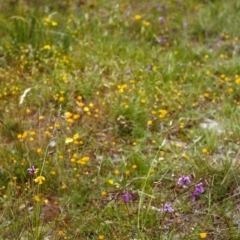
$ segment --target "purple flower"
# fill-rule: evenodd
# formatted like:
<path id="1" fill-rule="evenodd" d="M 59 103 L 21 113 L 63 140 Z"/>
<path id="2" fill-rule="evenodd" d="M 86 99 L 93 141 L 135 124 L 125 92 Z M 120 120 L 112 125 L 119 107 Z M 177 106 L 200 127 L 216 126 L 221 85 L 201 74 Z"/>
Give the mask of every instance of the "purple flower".
<path id="1" fill-rule="evenodd" d="M 163 205 L 163 212 L 167 212 L 172 213 L 174 212 L 174 209 L 170 206 L 172 205 L 168 203 L 165 203 L 164 207 Z"/>
<path id="2" fill-rule="evenodd" d="M 187 185 L 191 183 L 190 178 L 191 177 L 187 176 L 181 175 L 181 176 L 178 180 L 178 185 Z"/>
<path id="3" fill-rule="evenodd" d="M 157 39 L 157 42 L 160 44 L 165 45 L 167 42 L 167 40 L 162 38 L 158 38 L 160 39 Z"/>
<path id="4" fill-rule="evenodd" d="M 147 68 L 148 71 L 152 71 L 153 69 L 153 68 L 150 64 Z"/>
<path id="5" fill-rule="evenodd" d="M 192 201 L 195 201 L 197 196 L 203 193 L 204 191 L 203 187 L 201 186 L 203 185 L 200 181 L 200 183 L 195 185 L 195 189 L 193 193 L 192 191 L 191 197 Z"/>
<path id="6" fill-rule="evenodd" d="M 164 24 L 165 22 L 165 18 L 162 16 L 161 15 L 158 19 L 161 24 Z"/>
<path id="7" fill-rule="evenodd" d="M 37 170 L 33 165 L 32 167 L 27 169 L 30 175 L 31 173 L 31 175 L 34 174 Z"/>
<path id="8" fill-rule="evenodd" d="M 125 203 L 129 202 L 132 197 L 133 199 L 133 194 L 129 193 L 130 192 L 125 192 L 122 196 L 123 200 Z"/>

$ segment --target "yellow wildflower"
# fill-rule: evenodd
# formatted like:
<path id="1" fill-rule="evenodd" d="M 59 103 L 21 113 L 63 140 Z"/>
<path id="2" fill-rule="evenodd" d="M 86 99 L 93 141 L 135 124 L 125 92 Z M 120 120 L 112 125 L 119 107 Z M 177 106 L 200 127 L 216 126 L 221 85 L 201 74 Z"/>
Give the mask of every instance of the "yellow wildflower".
<path id="1" fill-rule="evenodd" d="M 66 112 L 65 115 L 66 119 L 68 119 L 72 117 L 74 115 L 70 112 Z"/>
<path id="2" fill-rule="evenodd" d="M 89 162 L 89 157 L 85 157 L 87 156 L 83 157 L 82 156 L 81 161 L 87 162 L 88 160 Z"/>
<path id="3" fill-rule="evenodd" d="M 203 148 L 202 151 L 202 153 L 207 153 L 209 151 L 205 148 Z"/>
<path id="4" fill-rule="evenodd" d="M 147 123 L 147 125 L 152 125 L 152 121 L 150 119 Z"/>
<path id="5" fill-rule="evenodd" d="M 37 194 L 36 196 L 35 194 L 34 199 L 36 202 L 40 202 L 41 199 L 40 198 Z"/>
<path id="6" fill-rule="evenodd" d="M 207 237 L 207 235 L 204 231 L 203 233 L 200 233 L 200 238 L 202 238 L 202 239 Z"/>
<path id="7" fill-rule="evenodd" d="M 57 26 L 59 24 L 57 22 L 53 21 L 51 22 L 52 26 Z"/>
<path id="8" fill-rule="evenodd" d="M 34 179 L 34 183 L 35 182 L 39 184 L 42 184 L 45 179 L 45 177 L 43 176 L 38 176 L 38 177 Z"/>
<path id="9" fill-rule="evenodd" d="M 236 84 L 240 84 L 240 78 L 237 78 L 235 81 Z"/>
<path id="10" fill-rule="evenodd" d="M 79 138 L 79 134 L 77 133 L 78 134 L 74 134 L 73 139 L 76 140 Z"/>
<path id="11" fill-rule="evenodd" d="M 141 15 L 135 15 L 135 20 L 140 20 L 142 18 Z"/>
<path id="12" fill-rule="evenodd" d="M 107 192 L 106 191 L 102 191 L 101 194 L 102 196 L 106 196 L 107 194 Z"/>
<path id="13" fill-rule="evenodd" d="M 150 24 L 151 23 L 147 21 L 143 21 L 142 24 L 145 26 L 149 26 Z"/>
<path id="14" fill-rule="evenodd" d="M 60 101 L 58 102 L 64 102 L 65 98 L 64 100 L 64 97 L 60 97 L 58 100 Z"/>
<path id="15" fill-rule="evenodd" d="M 109 179 L 108 182 L 109 184 L 113 185 L 114 184 L 114 180 L 113 179 Z"/>
<path id="16" fill-rule="evenodd" d="M 73 139 L 69 137 L 67 139 L 66 137 L 65 143 L 67 144 L 73 142 Z"/>
<path id="17" fill-rule="evenodd" d="M 50 45 L 46 45 L 42 48 L 45 50 L 50 50 L 51 48 L 51 46 Z"/>

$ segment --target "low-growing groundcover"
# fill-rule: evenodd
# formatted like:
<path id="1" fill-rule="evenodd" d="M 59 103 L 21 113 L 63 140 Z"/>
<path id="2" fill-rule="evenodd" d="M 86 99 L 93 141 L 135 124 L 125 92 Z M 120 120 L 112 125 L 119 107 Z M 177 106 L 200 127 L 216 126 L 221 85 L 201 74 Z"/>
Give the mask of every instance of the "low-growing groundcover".
<path id="1" fill-rule="evenodd" d="M 46 0 L 7 0 L 0 3 L 0 148 L 0 233 L 1 239 L 179 239 L 239 239 L 240 173 L 239 165 L 240 73 L 239 49 L 240 45 L 240 2 L 232 0 L 228 1 L 126 0 L 119 1 L 87 0 L 50 1 Z"/>

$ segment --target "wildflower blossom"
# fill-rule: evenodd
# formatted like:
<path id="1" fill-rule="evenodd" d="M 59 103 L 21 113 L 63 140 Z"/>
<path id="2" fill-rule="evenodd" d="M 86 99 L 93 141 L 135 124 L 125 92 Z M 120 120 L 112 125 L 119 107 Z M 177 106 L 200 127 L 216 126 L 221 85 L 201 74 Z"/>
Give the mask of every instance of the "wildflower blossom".
<path id="1" fill-rule="evenodd" d="M 74 115 L 70 112 L 66 112 L 65 115 L 66 120 L 67 119 L 72 117 Z"/>
<path id="2" fill-rule="evenodd" d="M 161 15 L 158 19 L 161 24 L 163 24 L 165 22 L 165 18 L 162 16 Z"/>
<path id="3" fill-rule="evenodd" d="M 76 140 L 79 138 L 79 134 L 77 133 L 78 134 L 74 134 L 73 139 Z"/>
<path id="4" fill-rule="evenodd" d="M 204 239 L 205 237 L 206 239 L 207 235 L 204 231 L 203 233 L 200 233 L 200 238 Z"/>
<path id="5" fill-rule="evenodd" d="M 167 40 L 162 38 L 158 38 L 160 39 L 157 39 L 157 42 L 160 44 L 165 45 L 167 42 Z"/>
<path id="6" fill-rule="evenodd" d="M 152 125 L 153 122 L 150 120 L 148 120 L 147 125 Z"/>
<path id="7" fill-rule="evenodd" d="M 39 170 L 37 169 L 33 166 L 27 169 L 30 175 L 31 173 L 31 175 L 37 172 Z"/>
<path id="8" fill-rule="evenodd" d="M 125 203 L 129 202 L 132 197 L 133 199 L 133 195 L 131 193 L 127 192 L 125 192 L 122 196 L 123 200 Z"/>
<path id="9" fill-rule="evenodd" d="M 240 78 L 237 78 L 235 81 L 236 84 L 240 84 Z"/>
<path id="10" fill-rule="evenodd" d="M 203 148 L 202 151 L 202 153 L 207 153 L 209 151 L 205 148 Z"/>
<path id="11" fill-rule="evenodd" d="M 36 202 L 40 202 L 41 200 L 39 196 L 37 194 L 36 196 L 35 194 L 34 199 Z"/>
<path id="12" fill-rule="evenodd" d="M 150 24 L 150 22 L 142 20 L 144 21 L 141 23 L 145 26 L 149 26 Z"/>
<path id="13" fill-rule="evenodd" d="M 42 48 L 45 50 L 50 50 L 51 48 L 51 46 L 50 45 L 46 45 Z"/>
<path id="14" fill-rule="evenodd" d="M 167 111 L 163 109 L 160 109 L 159 112 L 160 113 L 159 118 L 161 119 L 165 117 L 167 113 Z"/>
<path id="15" fill-rule="evenodd" d="M 135 15 L 135 20 L 140 20 L 142 18 L 141 15 Z"/>
<path id="16" fill-rule="evenodd" d="M 64 102 L 65 98 L 64 100 L 64 97 L 61 97 L 57 100 L 60 102 Z"/>
<path id="17" fill-rule="evenodd" d="M 69 137 L 67 139 L 66 137 L 65 143 L 67 144 L 73 142 L 73 139 Z"/>
<path id="18" fill-rule="evenodd" d="M 106 196 L 107 194 L 107 192 L 106 191 L 102 191 L 101 194 L 102 196 Z"/>
<path id="19" fill-rule="evenodd" d="M 195 185 L 195 189 L 193 193 L 192 191 L 191 197 L 192 201 L 195 201 L 197 196 L 203 193 L 204 191 L 203 187 L 201 186 L 203 185 L 200 181 L 200 183 Z"/>
<path id="20" fill-rule="evenodd" d="M 51 22 L 52 26 L 57 26 L 59 24 L 57 22 L 53 21 Z"/>
<path id="21" fill-rule="evenodd" d="M 51 21 L 49 17 L 47 17 L 44 19 L 45 23 L 49 23 Z"/>
<path id="22" fill-rule="evenodd" d="M 113 179 L 109 179 L 108 182 L 109 184 L 113 185 L 114 184 L 114 180 Z"/>
<path id="23" fill-rule="evenodd" d="M 178 185 L 187 185 L 191 183 L 190 178 L 191 177 L 187 176 L 181 175 L 181 176 L 178 180 Z"/>
<path id="24" fill-rule="evenodd" d="M 165 203 L 164 207 L 163 205 L 163 212 L 167 212 L 172 213 L 174 212 L 174 209 L 170 206 L 172 205 L 168 203 Z"/>
<path id="25" fill-rule="evenodd" d="M 154 70 L 153 69 L 153 68 L 150 64 L 148 67 L 147 65 L 147 70 L 150 71 Z"/>
<path id="26" fill-rule="evenodd" d="M 45 179 L 45 177 L 43 176 L 39 176 L 33 180 L 35 181 L 35 182 L 39 184 L 42 184 Z"/>

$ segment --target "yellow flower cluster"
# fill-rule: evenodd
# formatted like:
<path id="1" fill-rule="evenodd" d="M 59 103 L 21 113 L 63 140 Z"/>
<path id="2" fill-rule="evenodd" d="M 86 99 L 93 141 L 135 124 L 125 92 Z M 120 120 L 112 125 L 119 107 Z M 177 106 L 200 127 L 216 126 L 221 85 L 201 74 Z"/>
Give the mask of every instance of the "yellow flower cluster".
<path id="1" fill-rule="evenodd" d="M 86 156 L 84 157 L 83 157 L 77 161 L 78 164 L 83 165 L 87 164 L 87 162 L 88 162 L 90 158 Z"/>
<path id="2" fill-rule="evenodd" d="M 44 24 L 47 25 L 57 26 L 59 24 L 55 21 L 52 21 L 49 17 L 45 17 L 47 18 L 44 18 Z"/>
<path id="3" fill-rule="evenodd" d="M 34 141 L 35 140 L 34 137 L 36 134 L 36 132 L 35 131 L 31 131 L 29 132 L 25 131 L 21 134 L 18 134 L 17 137 L 20 141 L 22 141 L 28 137 L 29 135 L 29 141 Z"/>
<path id="4" fill-rule="evenodd" d="M 160 109 L 159 112 L 159 118 L 161 119 L 165 117 L 167 113 L 167 111 L 163 109 Z"/>
<path id="5" fill-rule="evenodd" d="M 79 140 L 80 137 L 81 136 L 77 133 L 72 136 L 74 137 L 67 137 L 65 141 L 65 144 L 72 143 L 77 144 L 75 145 L 81 144 L 79 145 L 83 144 L 83 141 Z"/>
<path id="6" fill-rule="evenodd" d="M 79 159 L 78 160 L 78 156 L 75 152 L 75 154 L 73 154 L 72 158 L 69 160 L 73 163 L 75 163 L 75 162 L 81 165 L 86 165 L 88 162 L 90 158 L 87 156 L 82 157 Z"/>
<path id="7" fill-rule="evenodd" d="M 93 111 L 92 110 L 94 106 L 95 105 L 91 102 L 88 104 L 87 104 L 82 101 L 82 97 L 80 96 L 77 97 L 78 102 L 77 100 L 78 111 L 90 116 L 90 114 L 91 116 Z M 100 110 L 96 109 L 94 110 L 95 114 L 94 117 L 96 117 L 97 119 L 98 115 L 98 111 Z"/>
<path id="8" fill-rule="evenodd" d="M 23 134 L 18 134 L 18 137 L 17 135 L 18 139 L 24 139 L 28 136 L 28 132 L 24 131 L 26 132 L 21 133 Z"/>
<path id="9" fill-rule="evenodd" d="M 73 120 L 77 120 L 81 117 L 80 116 L 79 114 L 74 114 L 70 112 L 66 112 L 65 114 L 65 118 L 68 123 L 71 124 L 75 121 Z"/>
<path id="10" fill-rule="evenodd" d="M 116 86 L 118 87 L 118 91 L 119 93 L 123 93 L 127 87 L 127 84 L 124 84 Z"/>
<path id="11" fill-rule="evenodd" d="M 147 27 L 148 26 L 150 26 L 150 22 L 144 20 L 143 19 L 142 24 Z M 138 20 L 142 19 L 142 16 L 138 14 L 133 17 L 135 18 L 133 19 Z"/>

